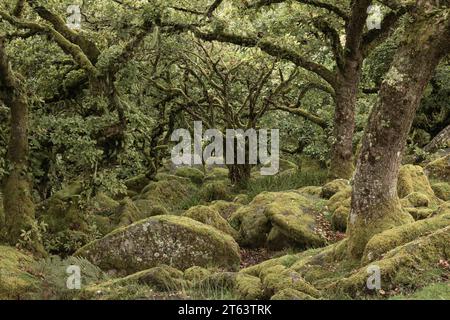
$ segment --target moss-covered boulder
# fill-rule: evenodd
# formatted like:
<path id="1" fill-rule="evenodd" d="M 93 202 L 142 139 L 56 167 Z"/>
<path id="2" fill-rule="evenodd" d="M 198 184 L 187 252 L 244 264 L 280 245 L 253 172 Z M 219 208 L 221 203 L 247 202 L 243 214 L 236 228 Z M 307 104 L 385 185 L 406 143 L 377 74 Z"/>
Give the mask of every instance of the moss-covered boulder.
<path id="1" fill-rule="evenodd" d="M 271 297 L 277 293 L 283 290 L 288 289 L 293 289 L 311 296 L 316 298 L 320 297 L 320 292 L 310 284 L 306 281 L 303 278 L 300 274 L 294 271 L 284 267 L 280 266 L 276 266 L 265 270 L 262 276 L 262 282 L 265 294 L 265 296 Z"/>
<path id="2" fill-rule="evenodd" d="M 234 196 L 231 185 L 227 180 L 221 180 L 215 181 L 206 182 L 201 188 L 199 192 L 201 198 L 205 201 L 210 202 L 218 200 L 222 200 L 231 201 Z"/>
<path id="3" fill-rule="evenodd" d="M 122 202 L 121 206 L 118 208 L 111 218 L 114 225 L 118 227 L 126 226 L 131 224 L 142 219 L 141 211 L 137 207 L 130 198 L 125 198 Z"/>
<path id="4" fill-rule="evenodd" d="M 416 221 L 426 219 L 432 216 L 435 212 L 435 210 L 428 208 L 419 208 L 411 207 L 407 207 L 403 209 L 410 214 Z"/>
<path id="5" fill-rule="evenodd" d="M 257 277 L 251 276 L 246 274 L 238 273 L 236 277 L 236 280 L 234 289 L 239 299 L 246 300 L 258 300 L 264 298 L 264 292 L 261 280 Z"/>
<path id="6" fill-rule="evenodd" d="M 307 294 L 291 288 L 287 288 L 282 290 L 278 292 L 269 299 L 273 300 L 318 300 Z"/>
<path id="7" fill-rule="evenodd" d="M 298 189 L 298 192 L 302 194 L 306 194 L 307 195 L 320 197 L 322 193 L 322 187 L 318 186 L 308 186 L 306 187 L 305 187 Z"/>
<path id="8" fill-rule="evenodd" d="M 341 191 L 347 190 L 350 188 L 349 181 L 344 179 L 338 179 L 328 183 L 322 187 L 321 196 L 322 197 L 326 199 L 329 199 L 337 193 Z"/>
<path id="9" fill-rule="evenodd" d="M 251 247 L 259 247 L 267 245 L 271 245 L 268 240 L 279 243 L 280 236 L 289 240 L 290 245 L 296 247 L 302 247 L 319 246 L 324 244 L 324 240 L 315 233 L 315 213 L 313 209 L 313 203 L 307 198 L 297 192 L 263 192 L 254 198 L 250 204 L 239 209 L 230 217 L 230 223 L 239 233 L 238 241 L 241 245 Z M 278 230 L 273 231 L 271 238 L 269 235 L 274 227 Z"/>
<path id="10" fill-rule="evenodd" d="M 450 201 L 450 183 L 444 182 L 440 182 L 442 183 L 436 183 L 432 184 L 432 188 L 437 197 L 444 201 Z"/>
<path id="11" fill-rule="evenodd" d="M 153 181 L 143 189 L 140 199 L 147 200 L 151 201 L 155 206 L 158 205 L 165 207 L 169 211 L 177 208 L 184 202 L 194 195 L 198 191 L 194 184 L 190 183 L 189 180 L 182 182 L 178 180 L 163 180 L 161 181 Z"/>
<path id="12" fill-rule="evenodd" d="M 136 282 L 142 285 L 146 285 L 152 288 L 153 290 L 161 292 L 170 291 L 176 291 L 181 290 L 186 287 L 186 283 L 184 279 L 184 275 L 183 272 L 175 268 L 165 265 L 163 265 L 146 270 L 141 271 L 115 281 L 125 282 Z"/>
<path id="13" fill-rule="evenodd" d="M 426 173 L 431 177 L 444 181 L 449 181 L 450 179 L 450 154 L 446 155 L 448 156 L 442 157 L 428 164 L 425 168 Z"/>
<path id="14" fill-rule="evenodd" d="M 150 200 L 140 199 L 134 201 L 134 204 L 140 212 L 140 217 L 141 215 L 142 219 L 152 217 L 152 216 L 165 215 L 170 214 L 169 210 L 164 206 L 158 203 L 155 204 L 155 203 Z"/>
<path id="15" fill-rule="evenodd" d="M 236 238 L 237 237 L 237 233 L 223 217 L 215 210 L 210 207 L 200 205 L 191 208 L 184 213 L 183 216 L 187 217 L 200 222 L 211 226 L 219 230 Z"/>
<path id="16" fill-rule="evenodd" d="M 184 279 L 192 283 L 195 283 L 200 281 L 211 275 L 213 271 L 209 269 L 200 267 L 198 266 L 194 266 L 189 268 L 184 271 Z"/>
<path id="17" fill-rule="evenodd" d="M 4 246 L 0 246 L 0 300 L 16 300 L 29 299 L 31 294 L 39 289 L 41 283 L 38 277 L 30 273 L 29 274 L 30 268 L 33 262 L 33 258 L 29 255 L 21 252 L 15 248 Z"/>
<path id="18" fill-rule="evenodd" d="M 133 177 L 125 181 L 124 183 L 128 190 L 140 193 L 143 188 L 150 183 L 150 180 L 143 174 L 135 177 Z"/>
<path id="19" fill-rule="evenodd" d="M 405 165 L 400 168 L 397 188 L 399 197 L 404 198 L 413 193 L 419 193 L 428 197 L 430 205 L 435 205 L 439 203 L 439 199 L 436 197 L 428 179 L 424 172 L 423 168 L 419 166 L 409 165 Z"/>
<path id="20" fill-rule="evenodd" d="M 174 175 L 182 177 L 187 178 L 192 182 L 199 185 L 203 183 L 204 177 L 204 173 L 200 170 L 196 168 L 192 167 L 188 167 L 184 166 L 185 167 L 180 167 L 176 169 Z"/>
<path id="21" fill-rule="evenodd" d="M 209 207 L 219 212 L 220 215 L 225 219 L 227 219 L 243 205 L 240 204 L 235 202 L 231 202 L 222 200 L 216 200 L 218 201 L 213 201 Z"/>
<path id="22" fill-rule="evenodd" d="M 423 194 L 419 192 L 414 192 L 404 197 L 401 201 L 403 207 L 412 207 L 417 208 L 424 207 L 428 207 L 430 203 L 430 200 L 427 195 Z"/>
<path id="23" fill-rule="evenodd" d="M 116 270 L 123 273 L 130 274 L 164 264 L 170 265 L 178 269 L 183 270 L 193 266 L 215 266 L 227 269 L 234 269 L 238 268 L 240 261 L 239 247 L 232 237 L 214 228 L 186 217 L 181 217 L 168 215 L 152 217 L 138 222 L 126 227 L 117 229 L 103 238 L 95 241 L 80 249 L 75 255 L 84 257 L 104 270 Z"/>
<path id="24" fill-rule="evenodd" d="M 348 207 L 340 206 L 339 208 L 334 211 L 331 218 L 331 222 L 333 230 L 343 232 L 345 232 L 347 228 L 347 223 L 350 212 L 350 210 Z"/>
<path id="25" fill-rule="evenodd" d="M 340 207 L 342 207 L 350 209 L 351 203 L 352 188 L 347 188 L 346 189 L 339 192 L 334 195 L 328 200 L 326 205 L 329 211 L 332 213 Z"/>

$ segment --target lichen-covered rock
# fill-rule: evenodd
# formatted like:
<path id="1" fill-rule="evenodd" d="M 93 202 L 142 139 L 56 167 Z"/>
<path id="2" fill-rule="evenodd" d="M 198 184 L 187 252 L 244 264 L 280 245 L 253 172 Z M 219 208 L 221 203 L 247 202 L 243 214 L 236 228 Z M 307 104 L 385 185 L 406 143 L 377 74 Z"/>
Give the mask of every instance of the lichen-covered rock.
<path id="1" fill-rule="evenodd" d="M 75 255 L 84 257 L 104 270 L 115 270 L 128 274 L 151 268 L 163 264 L 170 265 L 178 269 L 183 270 L 193 266 L 215 266 L 227 269 L 235 269 L 239 266 L 240 260 L 239 247 L 232 237 L 216 229 L 186 217 L 181 217 L 168 215 L 153 217 L 140 221 L 129 226 L 117 229 L 104 237 L 89 244 L 79 250 Z"/>
<path id="2" fill-rule="evenodd" d="M 238 273 L 236 277 L 234 289 L 239 299 L 246 300 L 258 300 L 264 298 L 264 293 L 261 281 L 258 277 L 251 276 L 246 274 Z"/>
<path id="3" fill-rule="evenodd" d="M 422 194 L 429 198 L 430 205 L 435 205 L 439 203 L 439 199 L 435 195 L 428 179 L 424 172 L 423 168 L 419 166 L 409 165 L 405 165 L 400 168 L 397 188 L 399 197 L 402 198 L 407 197 L 409 194 L 417 192 Z"/>
<path id="4" fill-rule="evenodd" d="M 286 237 L 289 238 L 292 246 L 299 247 L 321 246 L 325 241 L 315 233 L 315 215 L 311 201 L 297 192 L 263 192 L 254 198 L 250 204 L 241 208 L 230 217 L 230 223 L 239 233 L 238 241 L 241 245 L 251 247 L 259 247 L 267 245 L 268 236 L 274 226 Z"/>
<path id="5" fill-rule="evenodd" d="M 218 201 L 213 201 L 211 205 L 208 206 L 211 208 L 219 212 L 219 213 L 224 219 L 228 219 L 232 214 L 238 210 L 241 206 L 239 203 L 225 201 L 223 200 L 216 200 Z"/>
<path id="6" fill-rule="evenodd" d="M 271 300 L 318 300 L 307 294 L 291 288 L 287 288 L 282 290 L 278 292 L 269 299 Z"/>
<path id="7" fill-rule="evenodd" d="M 363 255 L 363 262 L 366 263 L 379 259 L 386 253 L 391 250 L 415 239 L 450 225 L 450 214 L 447 214 L 419 221 L 387 230 L 374 236 L 367 244 Z"/>
<path id="8" fill-rule="evenodd" d="M 437 197 L 444 201 L 450 201 L 450 183 L 442 182 L 440 183 L 436 183 L 432 185 L 432 188 Z"/>
<path id="9" fill-rule="evenodd" d="M 342 206 L 339 207 L 339 208 L 334 211 L 331 218 L 331 222 L 333 230 L 343 232 L 345 232 L 347 228 L 347 221 L 350 213 L 350 209 L 346 207 Z"/>
<path id="10" fill-rule="evenodd" d="M 344 179 L 338 179 L 333 181 L 332 181 L 323 186 L 322 189 L 321 196 L 326 199 L 329 199 L 337 193 L 342 191 L 347 190 L 350 188 L 349 181 Z"/>
<path id="11" fill-rule="evenodd" d="M 27 254 L 23 253 L 12 247 L 0 246 L 0 300 L 17 300 L 28 299 L 32 293 L 38 290 L 41 284 L 38 277 L 29 273 L 30 266 L 33 262 L 33 258 Z"/>
<path id="12" fill-rule="evenodd" d="M 430 177 L 436 178 L 443 181 L 449 181 L 450 179 L 450 154 L 448 155 L 440 158 L 428 164 L 425 168 L 425 170 Z"/>
<path id="13" fill-rule="evenodd" d="M 177 176 L 187 178 L 192 182 L 196 184 L 202 184 L 202 183 L 204 179 L 204 173 L 200 170 L 196 168 L 183 166 L 185 167 L 180 167 L 176 169 L 175 174 Z"/>
<path id="14" fill-rule="evenodd" d="M 237 237 L 237 233 L 221 215 L 215 210 L 210 207 L 200 205 L 191 208 L 184 213 L 183 216 L 187 217 L 200 222 L 211 226 L 221 231 L 234 237 Z"/>

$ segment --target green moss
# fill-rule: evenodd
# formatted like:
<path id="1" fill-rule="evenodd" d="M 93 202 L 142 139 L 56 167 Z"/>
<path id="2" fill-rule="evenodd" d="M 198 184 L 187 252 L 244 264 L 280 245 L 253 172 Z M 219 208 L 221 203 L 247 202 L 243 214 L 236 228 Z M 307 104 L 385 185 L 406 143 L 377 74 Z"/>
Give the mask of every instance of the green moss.
<path id="1" fill-rule="evenodd" d="M 192 182 L 199 185 L 203 183 L 204 177 L 204 173 L 200 170 L 196 168 L 190 167 L 181 167 L 176 169 L 175 174 L 177 176 L 187 178 Z"/>
<path id="2" fill-rule="evenodd" d="M 439 261 L 448 257 L 449 253 L 448 243 L 450 243 L 450 227 L 446 227 L 401 246 L 395 248 L 385 254 L 382 259 L 371 262 L 370 265 L 374 265 L 380 267 L 381 283 L 381 288 L 386 292 L 393 290 L 397 290 L 397 292 L 409 292 L 414 291 L 430 283 L 439 281 L 445 272 L 444 270 L 438 268 Z M 335 296 L 341 296 L 345 295 L 354 298 L 372 296 L 378 293 L 372 290 L 368 290 L 366 286 L 368 275 L 367 265 L 339 280 L 329 286 L 326 290 L 331 294 Z"/>
<path id="3" fill-rule="evenodd" d="M 29 255 L 23 253 L 12 247 L 0 246 L 0 300 L 5 299 L 9 299 L 13 300 L 18 299 L 28 299 L 30 295 L 38 290 L 41 284 L 39 278 L 29 273 L 30 267 L 33 262 L 33 258 Z"/>
<path id="4" fill-rule="evenodd" d="M 228 180 L 229 170 L 226 168 L 219 167 L 215 167 L 210 170 L 208 170 L 207 174 L 205 177 L 205 182 L 211 181 L 224 180 Z"/>
<path id="5" fill-rule="evenodd" d="M 291 288 L 287 288 L 280 291 L 271 297 L 271 300 L 317 300 L 311 296 L 307 294 Z"/>
<path id="6" fill-rule="evenodd" d="M 114 280 L 115 284 L 120 283 L 135 282 L 142 285 L 146 285 L 150 287 L 155 291 L 163 292 L 168 291 L 179 291 L 186 287 L 186 284 L 183 278 L 183 272 L 179 270 L 169 266 L 165 265 L 160 266 L 156 267 L 136 273 L 120 279 Z"/>
<path id="7" fill-rule="evenodd" d="M 316 186 L 308 186 L 306 187 L 305 187 L 298 189 L 298 192 L 302 194 L 306 194 L 307 195 L 320 197 L 322 193 L 322 187 Z"/>
<path id="8" fill-rule="evenodd" d="M 95 214 L 106 216 L 108 216 L 112 214 L 120 205 L 119 203 L 111 198 L 105 194 L 101 192 L 91 199 L 89 203 L 89 207 L 90 213 Z"/>
<path id="9" fill-rule="evenodd" d="M 197 192 L 197 188 L 191 183 L 189 181 L 185 182 L 181 182 L 177 180 L 161 180 L 163 181 L 151 182 L 142 192 L 141 199 L 146 200 L 152 201 L 154 205 L 161 205 L 169 210 L 178 208 L 180 204 L 188 199 Z"/>
<path id="10" fill-rule="evenodd" d="M 399 172 L 397 188 L 399 197 L 404 198 L 408 196 L 409 194 L 417 192 L 428 197 L 430 205 L 435 205 L 439 203 L 439 199 L 435 195 L 428 179 L 424 172 L 423 168 L 419 166 L 410 165 L 406 165 L 401 167 Z"/>
<path id="11" fill-rule="evenodd" d="M 265 246 L 273 226 L 276 227 L 285 237 L 289 239 L 292 246 L 303 247 L 323 245 L 324 241 L 314 232 L 315 222 L 314 214 L 315 215 L 313 202 L 297 192 L 280 192 L 274 193 L 264 192 L 255 197 L 250 204 L 241 208 L 230 217 L 229 221 L 232 226 L 239 231 L 239 236 L 238 241 L 242 246 L 256 247 Z"/>
<path id="12" fill-rule="evenodd" d="M 140 215 L 141 219 L 148 218 L 153 216 L 164 215 L 170 214 L 170 213 L 166 207 L 160 204 L 155 204 L 153 201 L 149 200 L 139 199 L 135 201 L 134 200 L 134 205 L 137 207 L 140 212 Z"/>
<path id="13" fill-rule="evenodd" d="M 238 297 L 243 300 L 256 300 L 264 298 L 262 284 L 260 278 L 240 273 L 236 276 L 234 291 L 235 290 Z"/>
<path id="14" fill-rule="evenodd" d="M 89 244 L 79 250 L 75 255 L 85 257 L 105 270 L 118 270 L 129 274 L 163 264 L 167 264 L 182 270 L 186 269 L 195 265 L 204 267 L 215 266 L 230 269 L 235 269 L 239 267 L 240 261 L 239 247 L 232 237 L 214 228 L 186 217 L 167 215 L 153 217 L 140 221 L 129 226 L 117 229 L 104 237 Z"/>
<path id="15" fill-rule="evenodd" d="M 135 177 L 129 179 L 124 182 L 125 186 L 126 184 L 127 189 L 138 193 L 147 185 L 148 185 L 150 181 L 146 176 L 142 174 Z"/>
<path id="16" fill-rule="evenodd" d="M 351 188 L 346 188 L 346 189 L 337 193 L 330 198 L 327 203 L 327 206 L 330 212 L 333 212 L 340 207 L 350 208 L 351 202 L 351 195 L 352 191 Z"/>
<path id="17" fill-rule="evenodd" d="M 326 199 L 329 199 L 337 193 L 342 191 L 347 190 L 350 188 L 349 181 L 344 179 L 338 179 L 332 181 L 328 183 L 322 187 L 321 196 L 322 197 Z"/>
<path id="18" fill-rule="evenodd" d="M 446 300 L 450 300 L 450 285 L 449 281 L 444 283 L 435 283 L 422 288 L 418 290 L 414 293 L 409 295 L 398 295 L 390 298 L 393 300 Z"/>
<path id="19" fill-rule="evenodd" d="M 450 225 L 450 214 L 444 215 L 407 224 L 388 230 L 374 236 L 368 243 L 364 251 L 362 262 L 365 264 L 377 260 L 389 251 L 397 247 L 414 240 L 415 239 Z"/>
<path id="20" fill-rule="evenodd" d="M 351 216 L 347 228 L 347 234 L 350 236 L 347 244 L 349 255 L 353 258 L 360 259 L 369 240 L 374 236 L 389 229 L 414 222 L 413 218 L 410 214 L 403 210 L 398 199 L 381 203 L 376 207 L 372 207 L 370 213 L 367 213 L 363 216 L 358 217 L 352 222 Z"/>
<path id="21" fill-rule="evenodd" d="M 249 203 L 251 199 L 250 199 L 248 195 L 244 194 L 238 194 L 233 200 L 234 203 L 242 205 L 245 205 Z"/>
<path id="22" fill-rule="evenodd" d="M 346 231 L 347 227 L 347 223 L 350 212 L 350 209 L 346 207 L 342 206 L 341 206 L 333 212 L 331 220 L 333 230 L 344 232 Z"/>
<path id="23" fill-rule="evenodd" d="M 437 197 L 444 201 L 450 201 L 450 184 L 445 182 L 441 182 L 443 183 L 436 183 L 432 185 L 432 188 L 435 193 Z"/>
<path id="24" fill-rule="evenodd" d="M 195 206 L 186 211 L 183 215 L 187 217 L 200 222 L 211 226 L 219 230 L 236 238 L 237 237 L 237 233 L 221 215 L 215 210 L 209 207 L 203 206 Z"/>
<path id="25" fill-rule="evenodd" d="M 408 195 L 404 198 L 402 200 L 402 206 L 405 207 L 413 207 L 417 208 L 422 207 L 428 207 L 430 203 L 430 200 L 427 195 L 423 194 L 419 192 L 413 192 Z"/>
<path id="26" fill-rule="evenodd" d="M 122 202 L 121 206 L 118 208 L 112 217 L 112 221 L 115 226 L 120 227 L 126 226 L 131 224 L 142 219 L 142 215 L 140 211 L 130 198 L 125 198 Z"/>
<path id="27" fill-rule="evenodd" d="M 192 283 L 198 282 L 205 278 L 209 276 L 214 272 L 209 269 L 203 268 L 198 266 L 194 266 L 190 268 L 189 268 L 184 271 L 184 277 L 187 281 L 194 282 Z"/>
<path id="28" fill-rule="evenodd" d="M 428 164 L 425 168 L 425 170 L 431 177 L 439 179 L 443 181 L 449 181 L 450 177 L 450 154 L 446 156 L 438 159 Z"/>
<path id="29" fill-rule="evenodd" d="M 427 208 L 405 208 L 405 211 L 409 213 L 416 221 L 426 219 L 430 217 L 434 214 L 435 210 Z"/>
<path id="30" fill-rule="evenodd" d="M 221 181 L 207 182 L 201 187 L 200 191 L 200 195 L 203 200 L 209 202 L 217 200 L 224 200 L 231 201 L 233 198 L 233 192 L 231 186 L 229 182 L 225 180 L 219 180 Z"/>
<path id="31" fill-rule="evenodd" d="M 316 298 L 320 297 L 320 292 L 310 284 L 304 280 L 302 276 L 298 273 L 292 270 L 286 269 L 284 270 L 277 266 L 266 270 L 266 274 L 262 276 L 262 281 L 264 292 L 266 296 L 271 297 L 280 291 L 287 289 L 293 289 L 304 293 Z"/>
<path id="32" fill-rule="evenodd" d="M 238 210 L 241 206 L 239 203 L 225 201 L 223 200 L 217 200 L 212 203 L 209 207 L 214 210 L 218 211 L 221 216 L 225 219 L 228 219 L 232 214 Z"/>

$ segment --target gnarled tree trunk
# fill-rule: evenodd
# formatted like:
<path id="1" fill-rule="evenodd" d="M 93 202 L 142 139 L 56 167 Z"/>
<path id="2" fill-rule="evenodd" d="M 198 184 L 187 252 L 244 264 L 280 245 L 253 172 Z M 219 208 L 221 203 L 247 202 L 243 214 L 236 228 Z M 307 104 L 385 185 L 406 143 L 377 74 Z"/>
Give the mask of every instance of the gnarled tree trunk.
<path id="1" fill-rule="evenodd" d="M 3 230 L 7 242 L 14 246 L 19 241 L 23 230 L 27 231 L 32 229 L 35 219 L 35 209 L 31 194 L 32 190 L 29 177 L 28 166 L 29 147 L 28 144 L 28 103 L 25 93 L 18 80 L 11 69 L 5 50 L 4 43 L 4 39 L 0 39 L 0 98 L 10 109 L 10 138 L 8 148 L 7 158 L 9 166 L 9 173 L 5 181 L 3 188 L 3 200 L 5 215 L 5 223 Z M 37 240 L 36 235 L 32 234 L 33 242 L 29 244 L 31 249 L 39 252 L 43 252 L 42 246 Z"/>
<path id="2" fill-rule="evenodd" d="M 450 20 L 444 15 L 448 8 L 437 11 L 433 1 L 419 1 L 411 20 L 406 27 L 406 34 L 381 87 L 377 104 L 371 113 L 364 137 L 362 151 L 358 161 L 354 182 L 351 211 L 348 230 L 349 238 L 348 247 L 350 256 L 357 258 L 361 257 L 368 241 L 372 236 L 385 230 L 408 222 L 413 221 L 411 216 L 403 211 L 400 205 L 397 190 L 398 173 L 408 134 L 425 88 L 441 59 L 450 52 Z"/>

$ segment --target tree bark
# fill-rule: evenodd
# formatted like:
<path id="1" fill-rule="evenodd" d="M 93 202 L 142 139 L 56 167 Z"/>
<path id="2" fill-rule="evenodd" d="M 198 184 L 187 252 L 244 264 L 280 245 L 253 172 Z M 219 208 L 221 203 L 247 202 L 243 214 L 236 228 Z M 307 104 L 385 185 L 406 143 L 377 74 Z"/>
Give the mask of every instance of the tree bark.
<path id="1" fill-rule="evenodd" d="M 350 179 L 354 172 L 353 149 L 353 141 L 355 126 L 355 113 L 357 100 L 357 96 L 360 79 L 362 59 L 352 60 L 346 61 L 346 66 L 343 72 L 338 73 L 337 80 L 338 84 L 336 88 L 336 105 L 335 110 L 333 136 L 335 140 L 333 143 L 331 151 L 331 162 L 329 175 L 331 179 Z"/>
<path id="2" fill-rule="evenodd" d="M 31 183 L 29 178 L 28 165 L 29 148 L 28 141 L 28 104 L 26 95 L 18 80 L 11 69 L 9 61 L 5 51 L 4 40 L 0 38 L 0 98 L 10 109 L 10 138 L 8 148 L 7 159 L 9 166 L 9 172 L 3 187 L 3 202 L 5 214 L 5 224 L 3 230 L 7 242 L 14 246 L 20 240 L 22 231 L 30 231 L 35 223 L 35 209 L 31 194 L 32 190 Z M 44 252 L 38 240 L 36 235 L 32 234 L 33 242 L 29 244 L 31 249 L 40 253 Z"/>
<path id="3" fill-rule="evenodd" d="M 413 221 L 412 217 L 403 211 L 399 202 L 397 190 L 398 173 L 408 134 L 425 88 L 441 59 L 450 52 L 450 21 L 444 13 L 449 10 L 447 5 L 444 10 L 438 10 L 434 5 L 434 1 L 429 0 L 418 2 L 416 9 L 406 27 L 406 33 L 387 75 L 382 84 L 377 103 L 370 116 L 368 125 L 363 140 L 362 152 L 358 160 L 353 189 L 351 213 L 349 219 L 348 236 L 348 252 L 351 257 L 359 258 L 363 255 L 366 244 L 372 236 L 385 230 L 399 225 Z"/>

